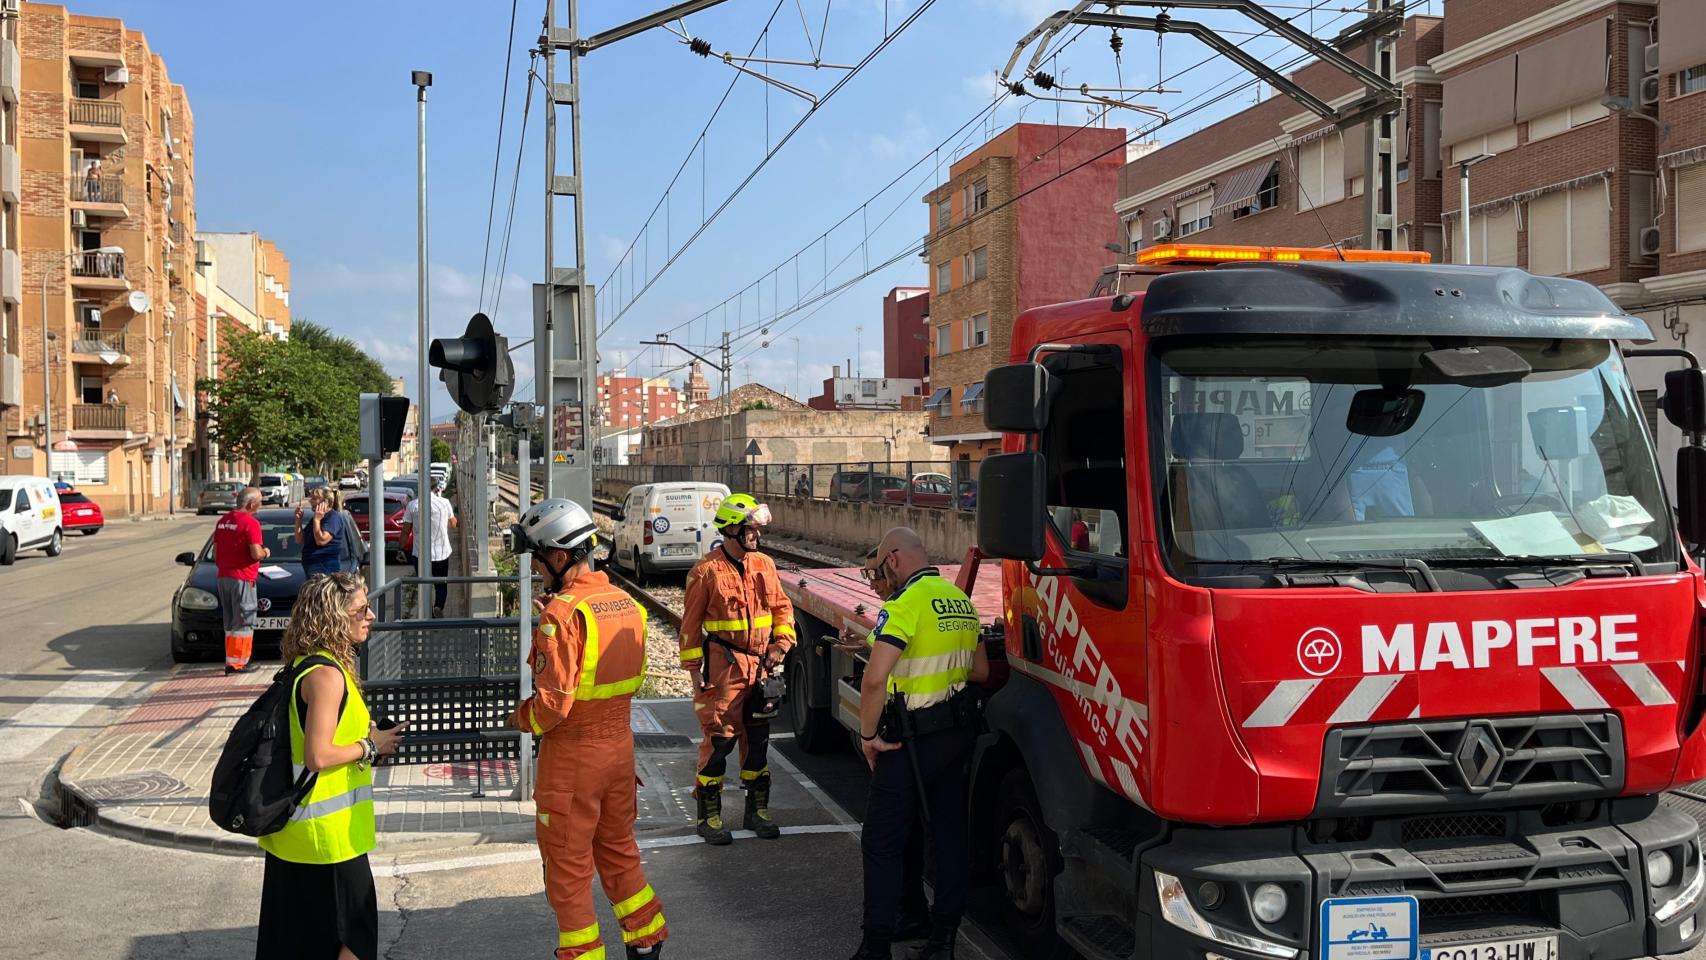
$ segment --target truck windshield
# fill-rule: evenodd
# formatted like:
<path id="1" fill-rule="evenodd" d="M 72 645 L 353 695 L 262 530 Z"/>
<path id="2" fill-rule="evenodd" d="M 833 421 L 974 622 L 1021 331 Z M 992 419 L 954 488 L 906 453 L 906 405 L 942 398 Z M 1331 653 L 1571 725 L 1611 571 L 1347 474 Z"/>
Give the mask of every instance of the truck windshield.
<path id="1" fill-rule="evenodd" d="M 1153 455 L 1168 555 L 1181 576 L 1219 575 L 1242 564 L 1420 559 L 1435 567 L 1511 558 L 1574 557 L 1602 553 L 1629 554 L 1646 563 L 1676 563 L 1678 550 L 1651 445 L 1620 356 L 1607 341 L 1500 340 L 1527 363 L 1531 372 L 1498 385 L 1475 385 L 1447 378 L 1422 359 L 1441 345 L 1419 338 L 1219 337 L 1162 339 L 1153 348 L 1149 381 Z"/>

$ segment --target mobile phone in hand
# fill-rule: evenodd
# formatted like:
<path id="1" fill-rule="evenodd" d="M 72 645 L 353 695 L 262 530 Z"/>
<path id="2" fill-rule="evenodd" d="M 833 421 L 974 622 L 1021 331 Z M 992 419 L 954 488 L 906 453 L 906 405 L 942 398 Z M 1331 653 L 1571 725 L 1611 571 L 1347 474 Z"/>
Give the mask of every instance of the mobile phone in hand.
<path id="1" fill-rule="evenodd" d="M 387 717 L 377 722 L 376 728 L 381 731 L 388 731 L 398 726 L 399 721 Z"/>

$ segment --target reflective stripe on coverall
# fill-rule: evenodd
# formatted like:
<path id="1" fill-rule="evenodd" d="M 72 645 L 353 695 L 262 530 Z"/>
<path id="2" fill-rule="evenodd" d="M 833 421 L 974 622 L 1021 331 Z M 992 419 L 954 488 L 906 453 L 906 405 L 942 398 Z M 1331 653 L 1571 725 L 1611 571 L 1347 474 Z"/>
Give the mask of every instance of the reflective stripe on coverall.
<path id="1" fill-rule="evenodd" d="M 640 947 L 661 943 L 669 934 L 660 902 L 647 882 L 632 829 L 637 815 L 635 764 L 629 705 L 645 674 L 646 613 L 601 572 L 585 574 L 542 605 L 530 655 L 535 693 L 517 708 L 513 724 L 540 737 L 536 799 L 538 812 L 536 834 L 542 855 L 547 896 L 557 916 L 559 929 L 558 957 L 600 960 L 605 957 L 590 889 L 595 869 L 622 929 L 624 943 Z"/>
<path id="2" fill-rule="evenodd" d="M 721 785 L 727 753 L 738 740 L 743 781 L 751 781 L 766 775 L 769 720 L 751 719 L 747 696 L 760 678 L 763 656 L 772 652 L 779 659 L 791 649 L 795 639 L 792 604 L 782 589 L 774 561 L 762 553 L 746 553 L 738 564 L 719 548 L 700 561 L 688 575 L 680 636 L 682 668 L 709 681 L 695 696 L 694 708 L 705 737 L 698 752 L 699 785 Z"/>

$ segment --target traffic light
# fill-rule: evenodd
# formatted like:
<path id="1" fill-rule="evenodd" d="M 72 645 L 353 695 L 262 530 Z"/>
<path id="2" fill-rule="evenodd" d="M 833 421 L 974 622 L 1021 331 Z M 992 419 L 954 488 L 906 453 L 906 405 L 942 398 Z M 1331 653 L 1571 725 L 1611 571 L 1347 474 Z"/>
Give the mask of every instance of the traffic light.
<path id="1" fill-rule="evenodd" d="M 433 339 L 429 352 L 429 363 L 442 371 L 441 378 L 459 408 L 473 414 L 499 411 L 507 402 L 513 386 L 513 367 L 508 354 L 507 338 L 496 334 L 488 317 L 477 312 L 470 320 L 462 337 Z"/>
<path id="2" fill-rule="evenodd" d="M 409 399 L 402 397 L 363 393 L 359 397 L 360 431 L 360 455 L 374 461 L 381 460 L 400 449 L 410 407 Z"/>

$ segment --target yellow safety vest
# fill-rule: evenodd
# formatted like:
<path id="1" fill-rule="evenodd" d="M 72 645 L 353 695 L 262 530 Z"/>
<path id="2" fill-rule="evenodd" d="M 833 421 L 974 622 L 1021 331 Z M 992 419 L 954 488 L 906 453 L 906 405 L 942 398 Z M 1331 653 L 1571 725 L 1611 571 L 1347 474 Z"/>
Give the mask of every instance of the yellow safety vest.
<path id="1" fill-rule="evenodd" d="M 281 859 L 299 863 L 326 864 L 343 862 L 366 853 L 375 847 L 375 820 L 371 771 L 351 762 L 320 771 L 312 789 L 282 830 L 258 838 L 261 848 Z M 348 697 L 333 735 L 334 746 L 354 745 L 369 734 L 370 714 L 352 675 L 341 667 Z M 293 769 L 298 777 L 304 768 L 304 734 L 293 684 L 290 705 L 290 738 Z M 323 668 L 316 665 L 296 676 L 296 686 L 310 670 Z"/>
<path id="2" fill-rule="evenodd" d="M 981 624 L 977 611 L 965 593 L 930 568 L 913 577 L 897 596 L 884 603 L 871 637 L 888 635 L 904 641 L 906 645 L 889 678 L 888 690 L 904 696 L 908 709 L 921 709 L 947 700 L 964 687 L 979 640 Z"/>

